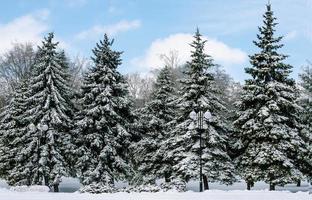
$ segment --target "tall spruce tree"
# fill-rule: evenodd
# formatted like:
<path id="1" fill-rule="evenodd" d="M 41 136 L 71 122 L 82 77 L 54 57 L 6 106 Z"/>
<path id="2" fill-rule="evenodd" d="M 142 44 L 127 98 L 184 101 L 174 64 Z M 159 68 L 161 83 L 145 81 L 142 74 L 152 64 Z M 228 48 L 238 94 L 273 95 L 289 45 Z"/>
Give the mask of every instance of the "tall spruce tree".
<path id="1" fill-rule="evenodd" d="M 169 182 L 172 172 L 172 161 L 165 159 L 166 152 L 162 151 L 161 147 L 163 143 L 169 136 L 172 121 L 175 115 L 175 104 L 174 106 L 175 95 L 172 69 L 166 65 L 159 73 L 152 93 L 151 101 L 146 104 L 146 106 L 138 110 L 137 130 L 140 134 L 141 140 L 138 142 L 132 145 L 136 165 L 139 176 L 143 179 L 138 183 L 149 184 L 155 184 L 156 179 L 165 178 L 166 182 Z"/>
<path id="2" fill-rule="evenodd" d="M 289 78 L 292 66 L 282 63 L 286 56 L 277 52 L 283 46 L 280 42 L 282 37 L 274 37 L 276 22 L 269 3 L 267 9 L 264 15 L 264 25 L 259 28 L 258 41 L 254 41 L 255 45 L 260 48 L 260 52 L 250 56 L 251 67 L 246 68 L 246 72 L 252 77 L 246 80 L 241 98 L 238 104 L 238 117 L 234 124 L 237 130 L 242 146 L 242 153 L 237 159 L 242 178 L 246 180 L 249 189 L 251 184 L 256 181 L 264 181 L 270 185 L 270 190 L 274 190 L 276 185 L 281 185 L 298 180 L 302 175 L 296 162 L 298 158 L 305 150 L 305 146 L 304 142 L 300 136 L 301 127 L 299 117 L 300 108 L 296 103 L 297 93 L 294 80 Z"/>
<path id="3" fill-rule="evenodd" d="M 305 154 L 302 160 L 300 160 L 304 162 L 300 162 L 303 169 L 304 174 L 308 176 L 311 181 L 312 179 L 311 165 L 312 155 L 312 65 L 310 62 L 310 65 L 306 66 L 303 71 L 304 72 L 300 74 L 301 81 L 301 85 L 303 88 L 302 94 L 300 98 L 299 97 L 299 102 L 303 109 L 303 111 L 301 115 L 302 122 L 305 126 L 302 135 L 306 143 L 309 154 Z M 300 186 L 300 182 L 298 182 L 298 186 Z M 309 163 L 310 160 L 310 165 Z"/>
<path id="4" fill-rule="evenodd" d="M 304 114 L 303 118 L 304 124 L 306 124 L 308 128 L 309 133 L 312 135 L 312 63 L 311 66 L 307 66 L 304 70 L 303 73 L 300 74 L 300 77 L 302 82 L 301 84 L 304 90 L 303 93 L 302 102 L 302 106 L 304 109 Z"/>
<path id="5" fill-rule="evenodd" d="M 29 171 L 20 171 L 19 173 L 15 173 L 11 170 L 15 167 L 13 166 L 19 165 L 19 148 L 25 144 L 21 143 L 25 129 L 25 122 L 22 117 L 27 107 L 26 103 L 27 93 L 27 86 L 26 81 L 21 81 L 16 88 L 14 95 L 9 104 L 5 107 L 2 110 L 0 118 L 1 118 L 0 125 L 0 172 L 1 178 L 7 180 L 9 185 L 22 184 L 30 185 L 29 178 L 30 176 Z"/>
<path id="6" fill-rule="evenodd" d="M 204 52 L 205 41 L 203 41 L 198 29 L 197 29 L 191 46 L 193 49 L 191 53 L 191 61 L 187 63 L 185 74 L 186 78 L 182 82 L 181 96 L 176 100 L 177 108 L 177 114 L 174 120 L 175 126 L 171 132 L 170 137 L 163 146 L 167 150 L 166 158 L 173 161 L 173 177 L 185 181 L 192 179 L 199 178 L 199 166 L 200 162 L 199 155 L 200 151 L 199 138 L 199 134 L 196 128 L 197 124 L 190 118 L 190 113 L 193 111 L 197 112 L 201 110 L 204 112 L 209 110 L 213 117 L 211 120 L 203 119 L 208 126 L 202 137 L 203 144 L 202 153 L 202 158 L 205 189 L 208 189 L 208 181 L 214 182 L 217 181 L 225 183 L 232 183 L 234 180 L 234 168 L 231 160 L 227 153 L 228 132 L 226 119 L 223 114 L 225 109 L 224 102 L 220 99 L 211 70 L 214 66 L 212 58 Z"/>
<path id="7" fill-rule="evenodd" d="M 114 181 L 126 178 L 130 174 L 131 170 L 129 165 L 128 150 L 132 136 L 131 132 L 129 131 L 132 120 L 131 108 L 132 104 L 128 95 L 128 86 L 123 76 L 117 71 L 117 67 L 121 64 L 121 60 L 120 56 L 122 52 L 115 51 L 111 49 L 113 42 L 105 33 L 104 39 L 99 42 L 93 50 L 94 55 L 92 58 L 94 64 L 85 75 L 82 90 L 82 97 L 80 100 L 82 108 L 76 122 L 78 138 L 78 150 L 79 158 L 77 164 L 79 171 L 79 176 L 83 185 L 88 186 L 113 188 Z"/>
<path id="8" fill-rule="evenodd" d="M 69 149 L 66 149 L 65 159 L 66 161 L 66 168 L 69 174 L 68 175 L 72 177 L 75 177 L 77 173 L 77 170 L 75 166 L 76 160 L 76 155 L 74 152 L 77 147 L 75 145 L 75 137 L 73 132 L 72 131 L 74 128 L 74 119 L 75 113 L 77 113 L 78 109 L 77 107 L 76 96 L 78 92 L 74 85 L 73 78 L 72 74 L 71 76 L 72 71 L 70 67 L 71 63 L 69 58 L 64 50 L 59 50 L 56 55 L 60 65 L 64 71 L 63 77 L 66 81 L 67 88 L 70 88 L 70 92 L 66 92 L 62 93 L 62 96 L 68 101 L 68 105 L 66 105 L 70 107 L 66 108 L 70 111 L 71 122 L 72 126 L 70 127 L 71 137 L 69 141 L 67 141 L 71 144 Z"/>
<path id="9" fill-rule="evenodd" d="M 60 54 L 56 49 L 58 43 L 53 43 L 54 33 L 49 33 L 42 43 L 38 50 L 37 60 L 29 84 L 29 95 L 27 99 L 27 109 L 23 115 L 27 129 L 20 141 L 23 146 L 20 146 L 18 151 L 19 159 L 18 163 L 12 170 L 12 179 L 16 179 L 16 175 L 20 173 L 28 172 L 31 176 L 29 180 L 30 184 L 43 184 L 54 187 L 54 191 L 58 193 L 58 186 L 61 180 L 61 177 L 69 175 L 68 166 L 66 156 L 73 150 L 72 139 L 70 132 L 72 126 L 73 110 L 73 106 L 69 98 L 71 91 L 69 84 L 68 66 L 65 66 Z"/>

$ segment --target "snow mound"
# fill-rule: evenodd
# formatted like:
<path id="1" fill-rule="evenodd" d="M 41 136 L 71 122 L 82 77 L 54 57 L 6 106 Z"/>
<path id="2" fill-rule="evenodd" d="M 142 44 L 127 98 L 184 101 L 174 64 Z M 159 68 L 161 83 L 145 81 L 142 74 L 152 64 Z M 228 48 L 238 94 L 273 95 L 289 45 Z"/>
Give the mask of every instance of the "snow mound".
<path id="1" fill-rule="evenodd" d="M 148 184 L 135 186 L 131 186 L 127 188 L 124 189 L 120 189 L 119 192 L 129 192 L 127 193 L 134 192 L 140 193 L 143 192 L 153 192 L 151 193 L 160 192 L 165 192 L 169 191 L 178 192 L 185 192 L 186 190 L 186 186 L 185 182 L 181 181 L 173 181 L 169 183 L 161 183 L 160 185 L 152 184 Z"/>
<path id="2" fill-rule="evenodd" d="M 113 186 L 109 185 L 108 185 L 101 183 L 92 183 L 92 184 L 84 186 L 78 191 L 81 193 L 91 193 L 95 194 L 104 193 L 114 193 L 119 191 Z"/>
<path id="3" fill-rule="evenodd" d="M 41 192 L 46 193 L 50 191 L 50 188 L 46 186 L 38 185 L 34 185 L 32 186 L 15 186 L 10 188 L 11 191 L 20 192 Z"/>
<path id="4" fill-rule="evenodd" d="M 174 181 L 167 183 L 161 183 L 160 185 L 161 189 L 165 192 L 171 190 L 181 192 L 185 192 L 186 190 L 186 183 L 182 181 L 174 180 Z"/>
<path id="5" fill-rule="evenodd" d="M 172 191 L 177 192 L 185 192 L 186 190 L 186 186 L 185 182 L 181 181 L 173 181 L 169 183 L 161 183 L 160 185 L 152 184 L 146 184 L 142 185 L 130 186 L 122 188 L 118 188 L 112 185 L 108 185 L 103 183 L 93 183 L 89 185 L 84 186 L 80 188 L 79 193 L 91 193 L 95 194 L 106 193 L 112 193 L 121 192 L 132 193 L 132 192 L 136 193 L 147 192 L 151 193 L 162 192 Z"/>
<path id="6" fill-rule="evenodd" d="M 129 192 L 127 193 L 134 192 L 138 193 L 145 192 L 151 192 L 153 193 L 158 192 L 162 189 L 159 186 L 151 184 L 145 184 L 147 185 L 131 186 L 127 188 L 119 190 L 122 192 Z"/>

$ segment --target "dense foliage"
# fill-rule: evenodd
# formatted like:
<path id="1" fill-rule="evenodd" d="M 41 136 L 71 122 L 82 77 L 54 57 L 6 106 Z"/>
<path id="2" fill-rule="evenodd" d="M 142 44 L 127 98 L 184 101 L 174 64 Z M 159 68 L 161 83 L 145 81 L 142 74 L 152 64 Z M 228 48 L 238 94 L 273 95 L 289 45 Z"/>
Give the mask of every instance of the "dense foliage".
<path id="1" fill-rule="evenodd" d="M 255 44 L 260 51 L 250 56 L 250 66 L 246 68 L 246 72 L 250 77 L 243 86 L 234 82 L 206 52 L 206 42 L 197 28 L 191 45 L 191 58 L 186 64 L 178 66 L 175 52 L 168 56 L 162 55 L 165 62 L 164 67 L 156 72 L 157 78 L 143 78 L 138 74 L 126 78 L 118 71 L 122 61 L 122 53 L 113 49 L 113 41 L 105 34 L 103 39 L 98 42 L 93 50 L 92 60 L 85 74 L 80 77 L 81 68 L 68 59 L 64 51 L 59 49 L 53 33 L 48 34 L 36 51 L 30 47 L 12 50 L 5 61 L 9 62 L 11 57 L 20 56 L 14 68 L 19 68 L 25 57 L 25 69 L 21 68 L 22 73 L 8 78 L 12 94 L 4 96 L 5 101 L 11 97 L 6 106 L 1 108 L 0 121 L 0 177 L 4 179 L 11 185 L 46 185 L 53 188 L 57 192 L 62 177 L 67 176 L 78 177 L 83 185 L 79 192 L 108 193 L 120 191 L 152 192 L 174 190 L 185 191 L 187 181 L 202 179 L 205 190 L 209 188 L 208 182 L 218 182 L 224 184 L 233 184 L 238 178 L 246 180 L 249 189 L 256 181 L 263 181 L 269 184 L 272 191 L 278 185 L 297 182 L 307 177 L 312 179 L 312 79 L 311 66 L 306 67 L 300 76 L 302 84 L 298 85 L 290 76 L 292 67 L 284 62 L 287 56 L 279 52 L 283 46 L 281 37 L 275 37 L 276 20 L 269 3 Z M 128 188 L 120 190 L 116 185 L 116 181 L 124 181 L 130 184 Z M 0 63 L 3 77 L 9 69 Z M 158 184 L 158 179 L 165 179 L 162 183 Z"/>

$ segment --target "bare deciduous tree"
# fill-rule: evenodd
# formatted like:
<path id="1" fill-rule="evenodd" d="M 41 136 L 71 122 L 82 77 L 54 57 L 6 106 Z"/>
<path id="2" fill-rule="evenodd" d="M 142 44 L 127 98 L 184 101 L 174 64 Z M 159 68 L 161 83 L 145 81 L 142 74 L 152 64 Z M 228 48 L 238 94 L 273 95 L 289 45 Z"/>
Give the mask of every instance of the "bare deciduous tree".
<path id="1" fill-rule="evenodd" d="M 76 90 L 78 90 L 80 87 L 82 83 L 82 76 L 84 72 L 87 68 L 89 64 L 89 62 L 86 58 L 82 57 L 81 57 L 77 55 L 77 56 L 70 61 L 70 65 L 69 68 L 71 76 L 72 81 L 71 86 Z"/>
<path id="2" fill-rule="evenodd" d="M 146 76 L 145 77 L 141 77 L 139 73 L 135 73 L 131 74 L 125 75 L 129 86 L 129 90 L 130 96 L 134 99 L 136 108 L 137 107 L 140 107 L 144 105 L 147 101 L 149 101 L 151 93 L 152 93 L 153 86 L 155 81 L 154 78 Z"/>
<path id="3" fill-rule="evenodd" d="M 0 85 L 1 83 L 0 92 L 0 107 L 2 107 L 8 103 L 19 81 L 28 79 L 35 61 L 36 53 L 32 44 L 30 43 L 20 44 L 22 43 L 14 43 L 11 49 L 7 51 L 0 56 Z"/>
<path id="4" fill-rule="evenodd" d="M 7 103 L 9 101 L 7 93 L 8 90 L 6 82 L 4 80 L 0 79 L 0 86 L 1 84 L 0 91 L 0 111 L 1 113 L 1 108 L 3 108 Z"/>
<path id="5" fill-rule="evenodd" d="M 14 43 L 12 48 L 3 54 L 0 58 L 0 77 L 8 86 L 10 91 L 14 91 L 15 88 L 17 84 L 20 80 L 27 79 L 30 75 L 33 65 L 35 61 L 36 53 L 31 43 L 27 43 L 23 44 L 19 43 Z"/>
<path id="6" fill-rule="evenodd" d="M 217 88 L 220 92 L 220 97 L 226 104 L 228 109 L 231 110 L 235 109 L 234 103 L 237 101 L 238 101 L 241 91 L 242 87 L 239 82 L 235 82 L 230 75 L 226 73 L 224 69 L 222 69 L 222 67 L 218 65 L 216 65 L 213 72 L 215 83 L 217 87 Z"/>
<path id="7" fill-rule="evenodd" d="M 185 64 L 182 64 L 180 59 L 179 56 L 179 52 L 175 50 L 171 50 L 168 54 L 162 54 L 160 55 L 160 59 L 164 62 L 164 66 L 166 66 L 170 67 L 173 77 L 173 81 L 175 82 L 175 86 L 179 91 L 179 89 L 181 86 L 180 82 L 179 80 L 183 79 L 185 75 L 183 72 L 185 69 Z M 157 77 L 159 70 L 155 71 L 154 72 L 155 76 Z"/>
<path id="8" fill-rule="evenodd" d="M 175 50 L 170 51 L 168 54 L 162 54 L 161 53 L 160 58 L 164 63 L 164 65 L 172 68 L 176 68 L 180 66 L 179 52 Z"/>

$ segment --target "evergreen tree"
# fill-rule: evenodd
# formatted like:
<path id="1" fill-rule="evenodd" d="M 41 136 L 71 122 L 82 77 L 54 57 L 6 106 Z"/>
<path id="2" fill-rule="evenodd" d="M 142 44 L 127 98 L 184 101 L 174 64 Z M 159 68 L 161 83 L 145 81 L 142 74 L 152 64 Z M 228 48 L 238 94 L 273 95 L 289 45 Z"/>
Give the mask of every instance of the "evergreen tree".
<path id="1" fill-rule="evenodd" d="M 308 128 L 308 133 L 309 131 L 311 135 L 312 133 L 312 66 L 307 66 L 302 74 L 300 74 L 300 77 L 302 81 L 302 86 L 304 90 L 303 93 L 302 102 L 302 106 L 304 109 L 304 113 L 303 118 L 304 124 L 306 124 Z"/>
<path id="2" fill-rule="evenodd" d="M 71 124 L 74 125 L 74 119 L 73 119 L 75 114 L 78 110 L 77 106 L 76 97 L 78 92 L 75 88 L 72 75 L 71 76 L 72 71 L 70 67 L 71 64 L 69 59 L 64 50 L 59 50 L 56 55 L 60 65 L 65 73 L 63 73 L 63 77 L 66 81 L 67 88 L 70 88 L 70 92 L 61 93 L 65 100 L 66 99 L 68 103 L 67 106 L 70 106 L 66 109 L 70 110 Z M 73 131 L 71 131 L 75 128 L 72 126 L 70 128 L 71 133 L 71 137 L 69 141 L 68 142 L 72 145 L 68 146 L 72 149 L 65 149 L 66 154 L 64 156 L 67 165 L 66 167 L 68 171 L 68 175 L 72 177 L 75 177 L 77 173 L 77 170 L 75 166 L 76 158 L 76 156 L 74 152 L 76 148 L 74 144 L 75 140 L 74 142 L 75 137 Z"/>
<path id="3" fill-rule="evenodd" d="M 78 151 L 79 157 L 77 164 L 79 171 L 79 176 L 83 185 L 87 186 L 92 184 L 95 188 L 100 186 L 112 188 L 115 180 L 119 180 L 129 176 L 131 171 L 128 160 L 128 148 L 132 139 L 132 135 L 129 130 L 132 119 L 131 108 L 132 104 L 128 96 L 128 87 L 124 78 L 116 69 L 121 64 L 120 53 L 111 49 L 113 42 L 105 33 L 103 40 L 99 42 L 93 50 L 94 55 L 92 58 L 94 65 L 85 75 L 82 90 L 82 97 L 80 101 L 82 108 L 78 116 L 76 124 L 77 128 L 76 132 L 78 136 L 77 142 L 79 147 Z"/>
<path id="4" fill-rule="evenodd" d="M 300 160 L 304 163 L 300 162 L 303 169 L 304 174 L 308 176 L 311 181 L 312 177 L 312 173 L 311 170 L 312 166 L 308 162 L 312 160 L 312 66 L 307 65 L 309 66 L 305 67 L 303 73 L 300 74 L 301 82 L 302 80 L 301 85 L 303 88 L 302 94 L 299 100 L 300 105 L 303 107 L 303 111 L 301 115 L 302 122 L 305 126 L 305 128 L 302 135 L 307 145 L 308 150 L 309 154 L 304 155 L 302 160 Z M 298 186 L 301 185 L 299 181 Z"/>
<path id="5" fill-rule="evenodd" d="M 156 179 L 161 178 L 165 178 L 167 183 L 169 182 L 172 171 L 171 167 L 173 162 L 165 159 L 166 152 L 162 151 L 161 147 L 163 142 L 169 137 L 170 127 L 170 123 L 174 119 L 175 109 L 174 101 L 175 97 L 172 68 L 165 66 L 159 73 L 155 84 L 152 93 L 151 101 L 143 108 L 138 110 L 137 131 L 141 132 L 141 140 L 138 142 L 133 144 L 133 152 L 139 175 L 143 175 L 143 184 L 155 184 Z"/>
<path id="6" fill-rule="evenodd" d="M 216 85 L 211 70 L 214 65 L 211 57 L 204 52 L 205 41 L 202 40 L 199 30 L 197 30 L 191 45 L 193 49 L 191 53 L 191 61 L 187 63 L 186 70 L 186 77 L 182 82 L 182 88 L 181 95 L 175 103 L 177 104 L 177 115 L 173 122 L 175 126 L 170 134 L 170 138 L 164 143 L 163 148 L 167 148 L 166 159 L 174 161 L 173 168 L 175 178 L 185 181 L 189 181 L 190 179 L 199 178 L 199 166 L 200 162 L 199 155 L 200 151 L 199 138 L 199 134 L 196 129 L 197 123 L 190 118 L 190 113 L 193 111 L 197 112 L 202 111 L 209 111 L 213 116 L 211 120 L 204 119 L 205 123 L 208 127 L 202 135 L 202 158 L 205 189 L 208 189 L 208 180 L 212 182 L 217 181 L 225 183 L 232 183 L 234 180 L 234 168 L 230 158 L 227 153 L 228 131 L 226 125 L 228 124 L 223 114 L 225 109 L 224 103 L 219 96 L 220 92 L 216 89 Z"/>
<path id="7" fill-rule="evenodd" d="M 27 85 L 25 81 L 21 81 L 14 92 L 14 95 L 9 104 L 5 107 L 2 110 L 0 118 L 1 118 L 0 125 L 0 174 L 2 179 L 8 180 L 9 185 L 20 184 L 29 184 L 29 177 L 30 175 L 28 171 L 20 171 L 20 173 L 12 174 L 12 170 L 14 166 L 19 165 L 19 156 L 20 156 L 18 151 L 20 146 L 25 144 L 21 143 L 25 129 L 25 125 L 22 116 L 26 109 L 26 103 L 25 99 L 27 98 Z M 19 180 L 18 182 L 15 180 Z M 11 178 L 14 177 L 14 179 Z"/>
<path id="8" fill-rule="evenodd" d="M 37 60 L 35 64 L 33 73 L 30 80 L 29 89 L 29 95 L 27 99 L 27 109 L 23 115 L 27 129 L 20 141 L 23 146 L 20 146 L 18 151 L 19 159 L 18 163 L 12 170 L 12 179 L 16 179 L 16 174 L 23 172 L 29 172 L 31 176 L 30 184 L 43 184 L 54 187 L 54 191 L 58 192 L 58 186 L 61 180 L 61 177 L 69 175 L 68 165 L 66 157 L 73 148 L 70 132 L 72 125 L 73 111 L 73 107 L 69 98 L 71 91 L 69 84 L 68 66 L 65 66 L 60 54 L 56 50 L 57 44 L 52 41 L 54 36 L 53 33 L 49 33 L 42 43 L 38 51 Z"/>
<path id="9" fill-rule="evenodd" d="M 294 80 L 290 79 L 291 66 L 283 63 L 286 56 L 277 52 L 284 45 L 280 44 L 282 37 L 274 37 L 276 22 L 269 3 L 267 9 L 264 15 L 264 25 L 259 28 L 258 41 L 254 41 L 255 45 L 260 48 L 260 52 L 250 56 L 250 62 L 252 66 L 246 69 L 246 73 L 251 74 L 251 79 L 246 80 L 240 101 L 238 103 L 238 117 L 234 124 L 238 132 L 238 136 L 242 145 L 242 153 L 238 158 L 238 165 L 242 176 L 250 186 L 254 181 L 264 181 L 270 184 L 270 190 L 274 190 L 276 185 L 283 185 L 290 182 L 298 180 L 302 175 L 296 162 L 298 155 L 303 155 L 305 145 L 300 135 L 301 126 L 298 118 L 300 110 L 296 103 L 297 93 Z"/>

